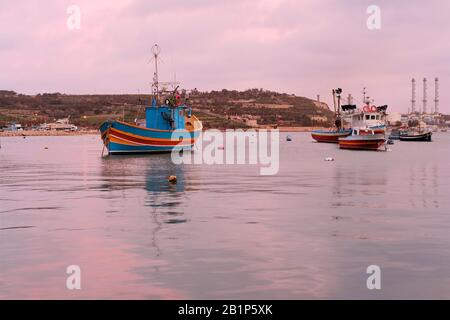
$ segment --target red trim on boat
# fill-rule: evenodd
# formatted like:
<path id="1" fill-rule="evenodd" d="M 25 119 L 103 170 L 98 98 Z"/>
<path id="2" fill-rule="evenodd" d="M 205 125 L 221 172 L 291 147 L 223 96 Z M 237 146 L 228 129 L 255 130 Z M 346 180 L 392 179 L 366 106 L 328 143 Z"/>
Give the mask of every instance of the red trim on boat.
<path id="1" fill-rule="evenodd" d="M 150 138 L 146 139 L 142 139 L 137 137 L 121 133 L 113 129 L 112 127 L 109 134 L 115 136 L 119 138 L 121 138 L 134 142 L 145 144 L 163 146 L 176 146 L 180 144 L 180 141 L 174 140 L 158 141 L 160 140 L 153 140 Z M 196 141 L 193 139 L 184 139 L 183 141 L 183 145 L 185 144 L 187 145 L 192 144 Z"/>

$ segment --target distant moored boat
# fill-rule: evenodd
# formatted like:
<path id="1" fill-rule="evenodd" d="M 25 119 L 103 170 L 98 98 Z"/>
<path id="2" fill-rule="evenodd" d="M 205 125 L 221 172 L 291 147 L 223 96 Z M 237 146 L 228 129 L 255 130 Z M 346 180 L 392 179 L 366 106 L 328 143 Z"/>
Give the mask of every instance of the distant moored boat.
<path id="1" fill-rule="evenodd" d="M 351 130 L 349 129 L 347 130 L 337 130 L 333 131 L 321 130 L 316 130 L 311 132 L 311 134 L 312 138 L 318 142 L 333 143 L 338 143 L 338 139 L 342 137 L 346 137 L 350 135 L 351 134 Z"/>
<path id="2" fill-rule="evenodd" d="M 335 116 L 335 120 L 336 130 L 320 130 L 312 131 L 311 134 L 312 138 L 318 142 L 338 143 L 340 139 L 350 136 L 352 132 L 352 128 L 366 128 L 372 130 L 376 134 L 384 134 L 386 130 L 386 122 L 385 124 L 387 105 L 380 106 L 370 105 L 371 101 L 364 96 L 364 104 L 360 109 L 355 105 L 351 104 L 350 99 L 348 100 L 348 104 L 341 106 L 341 100 L 342 88 L 337 89 L 333 89 L 333 101 Z"/>
<path id="3" fill-rule="evenodd" d="M 340 149 L 366 150 L 378 150 L 386 141 L 386 140 L 383 134 L 376 134 L 373 129 L 365 129 L 357 128 L 352 130 L 352 135 L 344 138 L 339 138 L 339 145 Z"/>
<path id="4" fill-rule="evenodd" d="M 432 133 L 430 130 L 429 132 L 417 133 L 410 133 L 408 132 L 400 134 L 399 139 L 402 141 L 426 141 L 430 142 L 431 141 Z"/>

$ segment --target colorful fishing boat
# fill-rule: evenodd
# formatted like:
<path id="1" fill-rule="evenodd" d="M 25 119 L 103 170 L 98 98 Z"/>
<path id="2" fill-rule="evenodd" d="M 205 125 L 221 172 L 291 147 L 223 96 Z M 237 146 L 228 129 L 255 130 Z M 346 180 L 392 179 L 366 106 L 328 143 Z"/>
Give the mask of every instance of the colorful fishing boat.
<path id="1" fill-rule="evenodd" d="M 339 145 L 340 149 L 365 150 L 378 150 L 386 141 L 384 134 L 376 134 L 373 129 L 363 128 L 354 128 L 350 136 L 342 138 L 339 138 Z"/>
<path id="2" fill-rule="evenodd" d="M 101 137 L 105 147 L 109 154 L 149 153 L 160 152 L 170 152 L 174 150 L 191 150 L 196 140 L 199 136 L 202 130 L 202 123 L 192 114 L 192 110 L 177 92 L 178 87 L 171 91 L 159 91 L 158 75 L 157 73 L 159 48 L 156 44 L 152 49 L 155 61 L 155 68 L 153 88 L 152 105 L 145 108 L 145 125 L 137 125 L 137 123 L 129 123 L 117 120 L 109 120 L 104 122 L 100 127 Z M 163 103 L 159 103 L 162 99 Z"/>

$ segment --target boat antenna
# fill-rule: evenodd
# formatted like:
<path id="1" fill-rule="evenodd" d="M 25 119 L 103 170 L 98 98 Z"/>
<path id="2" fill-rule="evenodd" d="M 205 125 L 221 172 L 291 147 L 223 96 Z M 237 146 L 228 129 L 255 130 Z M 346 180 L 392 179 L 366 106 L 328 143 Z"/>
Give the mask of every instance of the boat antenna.
<path id="1" fill-rule="evenodd" d="M 387 133 L 386 130 L 387 132 L 387 122 L 386 111 L 383 112 L 384 116 L 384 133 L 385 147 L 385 151 L 388 151 L 387 145 L 387 141 L 386 137 Z"/>
<path id="2" fill-rule="evenodd" d="M 335 115 L 337 115 L 338 114 L 336 106 L 336 93 L 335 89 L 332 90 L 333 100 L 333 104 Z"/>
<path id="3" fill-rule="evenodd" d="M 340 103 L 342 90 L 343 89 L 339 88 L 337 89 L 336 89 L 338 101 L 338 109 L 340 121 L 340 128 L 343 129 L 343 120 L 341 114 L 341 101 Z"/>
<path id="4" fill-rule="evenodd" d="M 158 71 L 158 57 L 161 51 L 160 47 L 156 44 L 152 46 L 151 50 L 155 64 L 155 69 L 153 79 L 152 89 L 153 97 L 154 102 L 156 102 L 158 98 L 159 90 Z"/>
<path id="5" fill-rule="evenodd" d="M 335 112 L 337 119 L 335 120 L 339 120 L 339 129 L 341 129 L 343 125 L 342 117 L 341 116 L 341 112 L 340 101 L 342 90 L 341 88 L 336 88 L 338 89 L 333 89 L 333 100 Z M 337 98 L 337 106 L 336 103 L 336 96 Z"/>
<path id="6" fill-rule="evenodd" d="M 139 118 L 140 113 L 142 106 L 142 101 L 140 91 L 140 89 L 138 89 L 138 105 L 135 121 L 136 124 L 138 118 Z"/>
<path id="7" fill-rule="evenodd" d="M 367 91 L 366 93 L 366 87 L 363 87 L 363 93 L 362 91 L 363 95 L 363 104 L 366 104 L 366 95 Z"/>

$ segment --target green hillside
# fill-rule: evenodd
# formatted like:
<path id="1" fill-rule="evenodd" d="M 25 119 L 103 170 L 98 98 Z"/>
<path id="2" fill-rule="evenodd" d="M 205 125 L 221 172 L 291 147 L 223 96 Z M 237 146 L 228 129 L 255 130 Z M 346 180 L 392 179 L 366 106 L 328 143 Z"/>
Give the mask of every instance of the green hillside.
<path id="1" fill-rule="evenodd" d="M 188 102 L 193 108 L 195 113 L 203 122 L 205 128 L 244 128 L 250 126 L 248 120 L 252 119 L 260 126 L 327 126 L 331 124 L 333 119 L 333 113 L 324 105 L 320 106 L 312 100 L 307 98 L 259 89 L 252 89 L 244 91 L 224 90 L 219 91 L 201 92 L 195 90 L 188 95 L 183 92 L 182 97 L 188 97 Z M 31 126 L 46 122 L 51 122 L 59 118 L 71 117 L 71 122 L 80 127 L 96 128 L 106 119 L 122 119 L 129 121 L 144 117 L 144 106 L 149 104 L 151 97 L 147 95 L 69 95 L 58 93 L 46 93 L 33 96 L 21 94 L 11 91 L 0 90 L 0 127 L 13 122 L 20 123 L 24 126 Z"/>

